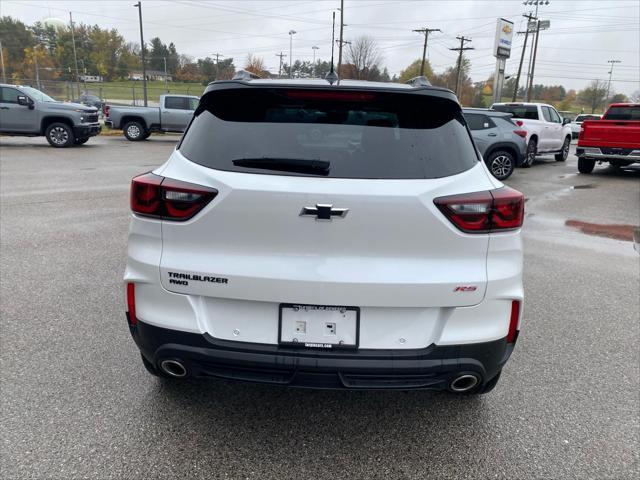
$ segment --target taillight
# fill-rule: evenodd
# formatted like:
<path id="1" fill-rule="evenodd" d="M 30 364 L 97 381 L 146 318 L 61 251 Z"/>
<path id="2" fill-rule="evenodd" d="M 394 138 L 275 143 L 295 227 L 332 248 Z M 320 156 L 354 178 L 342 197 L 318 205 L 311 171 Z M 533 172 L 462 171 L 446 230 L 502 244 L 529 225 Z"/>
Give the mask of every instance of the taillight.
<path id="1" fill-rule="evenodd" d="M 105 104 L 103 107 L 103 113 L 105 117 L 109 117 L 110 107 L 110 106 Z"/>
<path id="2" fill-rule="evenodd" d="M 193 184 L 159 176 L 152 173 L 147 173 L 134 178 L 131 185 L 130 200 L 131 210 L 138 215 L 175 221 L 184 221 L 190 219 L 209 203 L 218 194 L 217 190 L 209 187 Z"/>
<path id="3" fill-rule="evenodd" d="M 434 203 L 443 214 L 460 230 L 467 233 L 486 233 L 513 230 L 522 226 L 524 215 L 524 194 L 508 187 L 502 188 L 490 191 L 485 191 L 435 198 Z"/>
<path id="4" fill-rule="evenodd" d="M 585 130 L 584 125 L 581 125 L 581 126 L 578 138 L 579 141 L 584 139 L 584 135 Z"/>
<path id="5" fill-rule="evenodd" d="M 376 97 L 375 93 L 368 92 L 348 91 L 318 90 L 288 90 L 284 92 L 287 97 L 295 99 L 331 101 L 354 101 L 367 102 L 372 100 Z"/>
<path id="6" fill-rule="evenodd" d="M 512 301 L 509 327 L 507 337 L 507 343 L 513 343 L 516 341 L 518 334 L 518 324 L 520 313 L 520 301 L 516 300 Z"/>
<path id="7" fill-rule="evenodd" d="M 526 138 L 527 134 L 527 131 L 523 130 L 514 130 L 513 134 L 514 133 L 519 136 L 523 138 Z"/>
<path id="8" fill-rule="evenodd" d="M 126 294 L 127 304 L 128 310 L 127 315 L 130 326 L 137 326 L 137 319 L 135 305 L 135 283 L 127 283 L 126 288 Z"/>

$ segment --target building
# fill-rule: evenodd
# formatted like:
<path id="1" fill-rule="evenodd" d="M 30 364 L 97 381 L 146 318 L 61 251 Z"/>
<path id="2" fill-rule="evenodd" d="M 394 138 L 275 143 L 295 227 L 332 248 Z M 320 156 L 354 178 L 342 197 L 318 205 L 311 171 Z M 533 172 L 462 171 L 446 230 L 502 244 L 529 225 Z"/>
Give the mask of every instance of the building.
<path id="1" fill-rule="evenodd" d="M 172 81 L 172 75 L 167 73 L 165 79 L 165 72 L 156 70 L 147 70 L 146 72 L 147 80 L 150 81 L 167 81 Z M 139 81 L 143 80 L 143 75 L 142 71 L 131 71 L 128 75 L 128 79 L 131 80 Z"/>
<path id="2" fill-rule="evenodd" d="M 80 75 L 79 77 L 79 81 L 87 83 L 99 83 L 104 81 L 103 77 L 102 76 L 90 75 Z"/>

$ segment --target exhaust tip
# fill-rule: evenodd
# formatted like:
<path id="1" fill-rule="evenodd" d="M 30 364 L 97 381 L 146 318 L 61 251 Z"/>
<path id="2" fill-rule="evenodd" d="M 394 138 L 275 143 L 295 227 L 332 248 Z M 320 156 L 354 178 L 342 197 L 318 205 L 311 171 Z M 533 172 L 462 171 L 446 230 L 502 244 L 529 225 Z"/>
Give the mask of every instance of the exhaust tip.
<path id="1" fill-rule="evenodd" d="M 469 391 L 475 388 L 479 384 L 480 380 L 478 376 L 474 374 L 464 374 L 457 377 L 451 381 L 450 386 L 450 390 L 455 393 L 464 393 Z"/>
<path id="2" fill-rule="evenodd" d="M 164 360 L 159 364 L 162 371 L 168 375 L 175 378 L 181 378 L 186 377 L 188 372 L 186 368 L 180 361 L 176 360 Z"/>

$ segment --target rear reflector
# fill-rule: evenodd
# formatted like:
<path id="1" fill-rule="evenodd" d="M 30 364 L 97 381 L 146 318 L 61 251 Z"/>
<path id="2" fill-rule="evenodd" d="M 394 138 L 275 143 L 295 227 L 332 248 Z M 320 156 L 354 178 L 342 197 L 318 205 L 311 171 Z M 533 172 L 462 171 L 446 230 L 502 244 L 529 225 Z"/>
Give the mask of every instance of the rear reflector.
<path id="1" fill-rule="evenodd" d="M 513 134 L 514 133 L 519 136 L 526 139 L 527 131 L 523 130 L 514 130 Z"/>
<path id="2" fill-rule="evenodd" d="M 147 173 L 134 178 L 131 185 L 130 205 L 133 212 L 139 215 L 175 221 L 184 221 L 190 219 L 212 200 L 219 193 L 215 189 L 159 176 L 152 173 Z"/>
<path id="3" fill-rule="evenodd" d="M 514 299 L 512 302 L 510 318 L 508 334 L 507 335 L 507 343 L 513 343 L 516 341 L 518 333 L 518 324 L 520 313 L 520 301 Z"/>
<path id="4" fill-rule="evenodd" d="M 486 233 L 513 230 L 522 227 L 524 215 L 524 197 L 522 193 L 508 187 L 502 188 L 490 191 L 484 191 L 458 195 L 453 195 L 434 199 L 434 203 L 443 214 L 460 230 L 467 233 Z"/>
<path id="5" fill-rule="evenodd" d="M 127 286 L 126 296 L 127 300 L 128 314 L 128 321 L 131 326 L 137 326 L 137 319 L 135 305 L 135 283 L 127 283 L 126 288 Z"/>

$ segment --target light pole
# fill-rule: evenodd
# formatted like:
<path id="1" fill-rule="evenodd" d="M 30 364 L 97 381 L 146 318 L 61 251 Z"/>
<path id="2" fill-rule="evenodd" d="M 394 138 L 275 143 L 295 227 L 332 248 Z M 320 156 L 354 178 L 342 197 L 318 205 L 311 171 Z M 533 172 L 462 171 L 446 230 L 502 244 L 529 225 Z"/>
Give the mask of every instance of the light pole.
<path id="1" fill-rule="evenodd" d="M 313 76 L 315 79 L 316 75 L 316 62 L 315 58 L 316 52 L 319 48 L 318 46 L 312 46 L 313 54 Z"/>
<path id="2" fill-rule="evenodd" d="M 605 104 L 608 104 L 612 75 L 614 64 L 619 63 L 621 63 L 621 61 L 611 59 L 613 60 L 609 60 L 606 62 L 611 64 L 611 68 L 609 72 L 609 76 L 606 95 L 605 98 L 605 102 L 608 102 Z"/>
<path id="3" fill-rule="evenodd" d="M 297 33 L 295 30 L 290 30 L 288 33 L 290 37 L 290 52 L 289 59 L 290 63 L 289 74 L 289 78 L 293 78 L 292 74 L 293 72 L 292 68 L 293 68 L 292 46 L 292 41 L 293 35 Z"/>
<path id="4" fill-rule="evenodd" d="M 143 36 L 142 11 L 141 1 L 136 2 L 133 6 L 139 9 L 139 25 L 140 29 L 141 51 L 142 70 L 143 76 L 143 83 L 144 103 L 144 107 L 148 106 L 147 87 L 146 69 L 145 54 L 145 46 Z"/>
<path id="5" fill-rule="evenodd" d="M 0 64 L 1 62 L 2 75 L 3 83 L 7 84 L 6 77 L 4 61 L 2 46 L 1 40 L 0 42 Z"/>

